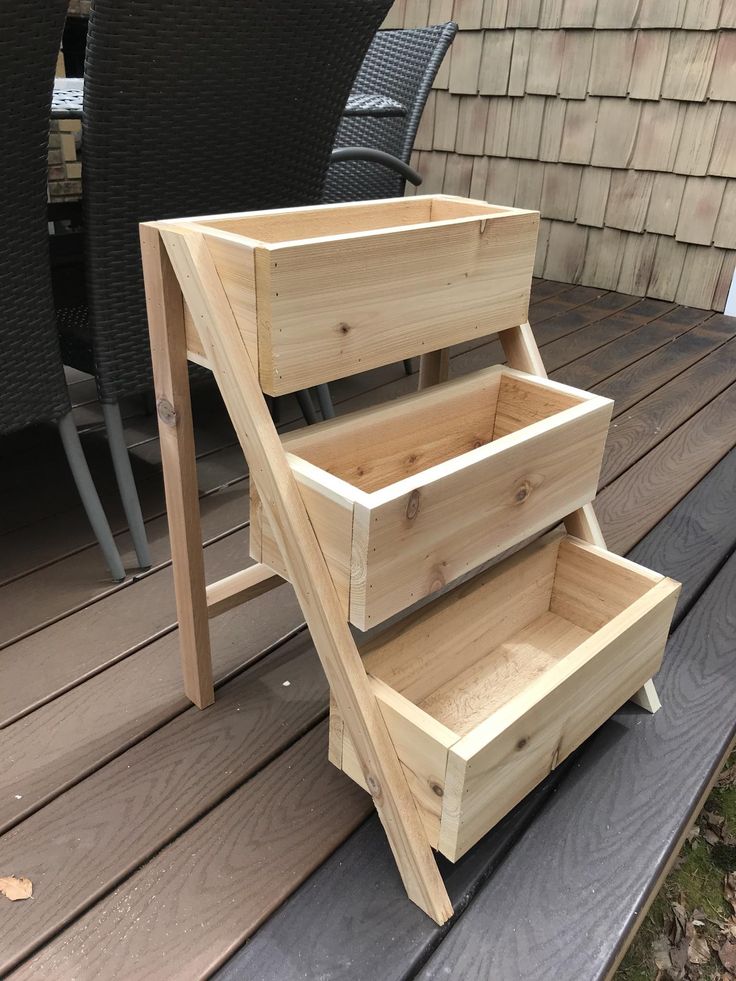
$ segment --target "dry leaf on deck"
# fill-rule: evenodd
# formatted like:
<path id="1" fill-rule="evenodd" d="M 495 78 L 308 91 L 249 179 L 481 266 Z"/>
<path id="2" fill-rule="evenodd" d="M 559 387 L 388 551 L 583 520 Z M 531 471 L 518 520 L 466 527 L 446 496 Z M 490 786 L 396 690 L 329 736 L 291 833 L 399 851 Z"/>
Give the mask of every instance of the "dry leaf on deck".
<path id="1" fill-rule="evenodd" d="M 719 957 L 724 967 L 731 972 L 736 971 L 736 942 L 728 940 L 719 948 Z"/>
<path id="2" fill-rule="evenodd" d="M 696 936 L 690 941 L 688 949 L 688 958 L 691 964 L 706 964 L 710 959 L 710 950 L 706 939 L 701 937 Z"/>
<path id="3" fill-rule="evenodd" d="M 5 877 L 0 877 L 0 892 L 8 899 L 12 901 L 23 900 L 31 898 L 33 889 L 31 880 L 23 877 L 9 876 Z"/>
<path id="4" fill-rule="evenodd" d="M 724 898 L 731 904 L 736 914 L 736 872 L 732 872 L 725 875 L 724 886 Z"/>
<path id="5" fill-rule="evenodd" d="M 716 786 L 719 787 L 727 787 L 736 786 L 736 763 L 734 765 L 723 771 L 717 781 Z"/>
<path id="6" fill-rule="evenodd" d="M 659 971 L 669 971 L 672 967 L 672 963 L 670 953 L 670 944 L 666 937 L 660 937 L 652 942 L 652 953 L 655 964 Z"/>

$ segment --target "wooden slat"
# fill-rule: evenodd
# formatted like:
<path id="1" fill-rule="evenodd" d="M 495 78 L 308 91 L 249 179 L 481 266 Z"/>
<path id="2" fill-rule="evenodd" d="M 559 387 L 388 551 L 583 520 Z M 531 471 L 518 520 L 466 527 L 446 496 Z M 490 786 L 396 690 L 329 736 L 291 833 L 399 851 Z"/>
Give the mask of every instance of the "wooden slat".
<path id="1" fill-rule="evenodd" d="M 626 553 L 732 448 L 736 439 L 730 421 L 736 408 L 736 385 L 732 385 L 663 441 L 651 452 L 605 489 L 596 499 L 596 510 L 610 550 Z"/>
<path id="2" fill-rule="evenodd" d="M 736 344 L 731 342 L 709 355 L 637 404 L 620 418 L 609 433 L 599 485 L 604 487 L 620 475 L 736 380 Z"/>
<path id="3" fill-rule="evenodd" d="M 591 161 L 594 166 L 629 167 L 635 143 L 641 109 L 641 103 L 631 100 L 603 98 L 600 104 Z"/>
<path id="4" fill-rule="evenodd" d="M 682 103 L 668 100 L 645 103 L 642 107 L 639 129 L 631 161 L 632 167 L 641 170 L 668 172 L 674 169 L 677 156 L 681 146 L 686 147 L 685 153 L 696 152 L 687 144 L 683 144 L 681 138 L 689 107 Z M 684 164 L 687 173 L 690 165 Z M 654 176 L 666 176 L 665 172 Z M 696 111 L 703 109 L 697 105 Z"/>
<path id="5" fill-rule="evenodd" d="M 709 308 L 711 307 L 714 293 L 719 277 L 723 259 L 723 255 L 718 249 L 702 248 L 689 244 L 675 298 L 680 303 Z"/>
<path id="6" fill-rule="evenodd" d="M 624 230 L 639 232 L 643 230 L 653 184 L 653 174 L 631 170 L 621 171 L 614 170 L 611 175 L 610 192 L 605 215 L 605 224 Z"/>
<path id="7" fill-rule="evenodd" d="M 599 109 L 600 100 L 595 96 L 582 100 L 570 102 L 566 105 L 566 110 L 562 142 L 560 148 L 560 160 L 571 163 L 586 164 L 590 162 L 596 130 L 596 121 Z"/>
<path id="8" fill-rule="evenodd" d="M 566 222 L 554 222 L 551 227 L 546 261 L 544 271 L 545 275 L 555 279 L 562 279 L 572 283 L 578 280 L 584 266 L 587 241 L 587 228 Z"/>
<path id="9" fill-rule="evenodd" d="M 607 203 L 612 172 L 609 168 L 585 167 L 583 171 L 576 211 L 576 220 L 581 224 L 602 227 Z"/>
<path id="10" fill-rule="evenodd" d="M 709 169 L 710 174 L 736 178 L 736 142 L 732 137 L 736 123 L 736 104 L 723 104 L 715 137 Z"/>
<path id="11" fill-rule="evenodd" d="M 256 565 L 236 572 L 211 584 L 206 587 L 207 611 L 210 618 L 220 615 L 281 585 L 284 580 L 267 567 Z"/>
<path id="12" fill-rule="evenodd" d="M 630 98 L 659 100 L 669 45 L 669 31 L 658 30 L 638 31 L 628 89 Z"/>
<path id="13" fill-rule="evenodd" d="M 485 33 L 479 72 L 478 91 L 484 95 L 505 95 L 507 91 L 511 61 L 512 50 L 514 42 L 514 31 L 490 31 Z"/>
<path id="14" fill-rule="evenodd" d="M 0 971 L 4 972 L 46 941 L 164 846 L 280 753 L 324 715 L 328 688 L 307 633 L 303 633 L 220 688 L 216 703 L 204 715 L 191 708 L 77 785 L 0 839 L 4 860 L 33 879 L 36 901 L 24 909 L 19 905 L 9 908 L 4 919 Z M 345 786 L 346 804 L 349 810 L 357 797 Z M 59 838 L 59 828 L 69 829 L 70 836 Z"/>
<path id="15" fill-rule="evenodd" d="M 715 141 L 720 121 L 724 114 L 722 104 L 715 102 L 710 102 L 704 105 L 692 103 L 680 106 L 680 112 L 684 107 L 684 119 L 679 127 L 679 140 L 676 157 L 672 169 L 678 173 L 698 175 L 702 176 L 709 172 L 718 173 L 714 168 L 712 160 Z"/>
<path id="16" fill-rule="evenodd" d="M 734 101 L 736 94 L 734 87 L 734 64 L 736 60 L 736 35 L 725 32 L 719 35 L 717 48 L 712 75 L 710 80 L 709 99 Z"/>
<path id="17" fill-rule="evenodd" d="M 546 164 L 544 168 L 544 177 L 542 189 L 541 210 L 545 217 L 567 221 L 574 221 L 582 173 L 582 168 L 574 165 L 566 164 Z"/>
<path id="18" fill-rule="evenodd" d="M 628 90 L 628 83 L 637 36 L 636 32 L 617 30 L 595 30 L 594 36 L 593 52 L 588 89 L 590 95 L 626 97 Z M 599 8 L 598 18 L 607 7 Z M 596 27 L 600 28 L 600 24 L 596 22 Z"/>
<path id="19" fill-rule="evenodd" d="M 548 98 L 545 104 L 539 150 L 539 160 L 554 162 L 559 161 L 561 143 L 565 120 L 566 110 L 566 104 L 563 100 Z"/>
<path id="20" fill-rule="evenodd" d="M 650 232 L 668 236 L 674 235 L 679 213 L 680 204 L 684 190 L 686 178 L 675 174 L 655 174 L 647 215 L 645 221 L 645 229 Z"/>
<path id="21" fill-rule="evenodd" d="M 525 94 L 526 88 L 526 82 L 531 46 L 532 31 L 527 30 L 516 30 L 514 37 L 514 41 L 509 75 L 508 96 L 520 96 Z"/>
<path id="22" fill-rule="evenodd" d="M 532 34 L 529 63 L 525 89 L 527 93 L 556 96 L 557 94 L 565 42 L 565 35 L 563 31 L 539 30 Z M 547 1 L 545 9 L 550 5 Z"/>
<path id="23" fill-rule="evenodd" d="M 119 591 L 113 591 L 96 602 L 11 645 L 2 655 L 3 684 L 0 688 L 0 728 L 96 673 L 105 669 L 174 629 L 176 622 L 171 567 L 167 566 Z M 242 530 L 208 546 L 205 552 L 208 569 L 212 578 L 221 578 L 241 568 L 248 553 L 248 531 Z M 109 629 L 112 621 L 122 624 L 122 631 Z M 242 511 L 245 502 L 239 495 L 237 499 L 238 511 Z M 7 602 L 12 602 L 13 591 L 8 593 Z M 58 656 L 59 650 L 65 652 L 63 659 Z M 231 509 L 225 511 L 232 521 Z"/>
<path id="24" fill-rule="evenodd" d="M 450 69 L 449 88 L 452 93 L 459 94 L 476 94 L 478 90 L 478 83 L 483 44 L 483 32 L 477 31 L 459 32 L 453 43 Z"/>
<path id="25" fill-rule="evenodd" d="M 200 978 L 219 966 L 313 869 L 318 866 L 366 814 L 366 797 L 345 787 L 345 778 L 326 761 L 326 724 L 322 724 L 230 796 L 16 972 L 18 978 L 38 976 L 39 972 L 56 977 L 78 975 L 80 970 L 123 976 L 135 965 L 165 965 L 165 974 L 179 978 Z M 263 875 L 264 854 L 268 855 L 267 870 Z"/>
<path id="26" fill-rule="evenodd" d="M 680 241 L 710 246 L 713 241 L 714 232 L 726 184 L 725 178 L 706 178 L 689 178 L 686 183 L 676 230 L 676 239 Z"/>
<path id="27" fill-rule="evenodd" d="M 614 416 L 625 412 L 657 388 L 683 372 L 733 337 L 733 320 L 719 315 L 714 315 L 703 324 L 680 336 L 664 348 L 645 357 L 596 385 L 592 389 L 614 399 Z"/>
<path id="28" fill-rule="evenodd" d="M 585 99 L 586 95 L 593 47 L 593 31 L 587 30 L 565 31 L 564 48 L 558 90 L 561 99 Z M 563 9 L 563 20 L 570 5 L 566 3 Z"/>
<path id="29" fill-rule="evenodd" d="M 620 290 L 639 295 L 645 295 L 651 275 L 658 237 L 649 233 L 627 235 L 624 244 L 624 252 L 617 285 Z"/>
<path id="30" fill-rule="evenodd" d="M 182 693 L 178 659 L 178 633 L 171 632 L 122 660 L 7 728 L 3 733 L 3 745 L 8 761 L 0 774 L 0 829 L 7 830 L 28 815 L 186 709 L 189 703 Z M 214 676 L 218 680 L 260 656 L 264 649 L 303 621 L 289 590 L 273 592 L 211 623 Z M 124 629 L 125 623 L 118 622 L 117 631 Z"/>
<path id="31" fill-rule="evenodd" d="M 508 144 L 511 118 L 512 100 L 503 98 L 495 98 L 490 100 L 486 132 L 485 147 L 485 153 L 493 156 L 502 157 L 506 156 Z M 494 161 L 490 166 L 496 166 Z"/>
<path id="32" fill-rule="evenodd" d="M 545 356 L 551 376 L 557 380 L 586 389 L 650 353 L 673 342 L 677 337 L 710 317 L 709 311 L 675 307 L 671 312 L 640 326 L 627 330 L 627 311 L 621 315 L 622 329 L 617 327 L 616 318 L 611 318 L 587 329 L 579 341 L 576 349 L 572 350 L 567 338 L 545 348 Z M 612 339 L 619 332 L 618 340 Z"/>
<path id="33" fill-rule="evenodd" d="M 698 31 L 681 31 L 672 33 L 662 87 L 662 98 L 691 101 L 703 101 L 707 96 L 709 82 L 716 52 L 717 36 L 711 33 Z"/>

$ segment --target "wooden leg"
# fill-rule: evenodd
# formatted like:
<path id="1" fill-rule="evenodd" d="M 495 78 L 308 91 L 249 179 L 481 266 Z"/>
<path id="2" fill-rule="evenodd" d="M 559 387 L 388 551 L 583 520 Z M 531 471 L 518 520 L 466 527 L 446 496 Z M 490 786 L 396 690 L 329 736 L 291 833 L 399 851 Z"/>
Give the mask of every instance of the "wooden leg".
<path id="1" fill-rule="evenodd" d="M 501 332 L 499 337 L 510 367 L 542 377 L 548 377 L 529 322 Z M 592 504 L 589 503 L 564 518 L 567 533 L 602 548 L 606 547 L 604 538 Z M 661 706 L 653 681 L 651 679 L 630 699 L 650 712 L 655 713 Z"/>
<path id="2" fill-rule="evenodd" d="M 447 380 L 449 373 L 449 349 L 443 349 L 420 356 L 419 378 L 418 387 L 420 390 Z"/>
<path id="3" fill-rule="evenodd" d="M 185 694 L 201 709 L 214 702 L 211 655 L 195 457 L 182 296 L 175 274 L 156 230 L 144 225 L 141 229 L 142 250 L 163 468 L 179 628 L 179 641 Z"/>
<path id="4" fill-rule="evenodd" d="M 409 898 L 440 924 L 452 916 L 452 908 L 413 797 L 344 614 L 342 606 L 281 443 L 266 406 L 254 366 L 235 320 L 204 237 L 179 225 L 158 224 L 194 320 L 200 326 L 200 337 L 252 472 L 257 473 L 260 498 L 328 680 L 386 833 Z"/>

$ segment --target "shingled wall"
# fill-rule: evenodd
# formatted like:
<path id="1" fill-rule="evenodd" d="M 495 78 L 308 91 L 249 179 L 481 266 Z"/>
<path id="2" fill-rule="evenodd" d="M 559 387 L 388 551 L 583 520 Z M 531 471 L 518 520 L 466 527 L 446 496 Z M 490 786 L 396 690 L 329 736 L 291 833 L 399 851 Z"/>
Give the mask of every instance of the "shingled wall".
<path id="1" fill-rule="evenodd" d="M 455 19 L 461 28 L 429 99 L 416 142 L 415 164 L 426 177 L 422 192 L 443 191 L 541 210 L 542 219 L 535 274 L 554 280 L 586 284 L 708 308 L 723 309 L 736 261 L 736 61 L 736 0 L 396 0 L 385 27 L 413 27 Z"/>

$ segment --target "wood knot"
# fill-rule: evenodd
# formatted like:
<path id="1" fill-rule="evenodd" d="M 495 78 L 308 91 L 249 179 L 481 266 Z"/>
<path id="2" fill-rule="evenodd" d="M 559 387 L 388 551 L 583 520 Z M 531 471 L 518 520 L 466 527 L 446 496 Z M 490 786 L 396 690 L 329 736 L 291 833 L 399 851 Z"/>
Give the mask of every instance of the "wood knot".
<path id="1" fill-rule="evenodd" d="M 516 745 L 516 748 L 519 752 L 525 748 L 529 741 L 528 737 L 523 737 L 519 739 Z"/>
<path id="2" fill-rule="evenodd" d="M 433 793 L 437 796 L 441 798 L 444 794 L 443 788 L 438 782 L 434 781 L 430 781 L 430 788 Z"/>
<path id="3" fill-rule="evenodd" d="M 177 414 L 175 409 L 171 402 L 166 397 L 161 397 L 156 401 L 157 410 L 157 414 L 161 422 L 168 426 L 175 426 L 177 422 Z"/>
<path id="4" fill-rule="evenodd" d="M 411 521 L 415 519 L 419 511 L 420 507 L 421 495 L 419 490 L 415 489 L 409 496 L 406 511 L 406 520 Z"/>
<path id="5" fill-rule="evenodd" d="M 343 322 L 338 325 L 338 331 L 344 335 L 348 334 L 351 328 L 349 324 Z"/>
<path id="6" fill-rule="evenodd" d="M 366 784 L 370 794 L 374 798 L 379 797 L 381 793 L 381 789 L 380 784 L 372 774 L 366 774 Z"/>
<path id="7" fill-rule="evenodd" d="M 514 493 L 514 498 L 517 503 L 522 503 L 526 501 L 532 490 L 532 484 L 527 480 L 523 480 L 517 487 Z"/>

